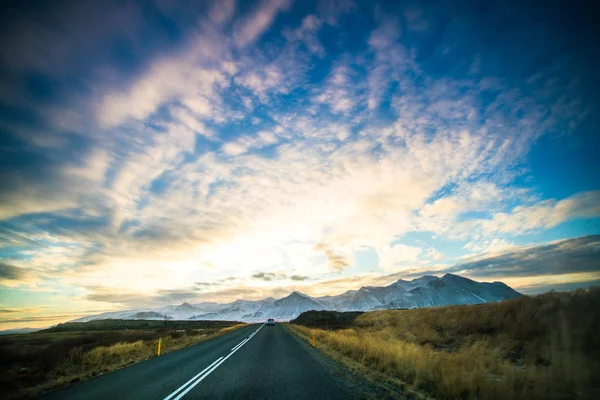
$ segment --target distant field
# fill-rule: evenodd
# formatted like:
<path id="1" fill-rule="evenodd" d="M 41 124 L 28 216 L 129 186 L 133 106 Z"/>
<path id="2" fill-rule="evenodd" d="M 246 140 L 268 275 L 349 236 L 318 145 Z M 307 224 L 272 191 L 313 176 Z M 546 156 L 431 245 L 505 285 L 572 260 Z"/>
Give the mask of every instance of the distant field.
<path id="1" fill-rule="evenodd" d="M 240 323 L 216 321 L 150 321 L 128 320 L 102 320 L 83 323 L 74 323 L 60 324 L 54 328 L 27 334 L 0 336 L 0 390 L 3 399 L 30 397 L 45 391 L 102 374 L 156 356 L 158 338 L 162 338 L 161 353 L 166 353 L 183 348 L 240 327 Z"/>
<path id="2" fill-rule="evenodd" d="M 360 311 L 352 312 L 322 311 L 308 311 L 303 313 L 291 322 L 297 324 L 312 328 L 331 329 L 338 329 L 347 328 L 353 325 L 353 321 L 365 312 L 358 312 Z"/>
<path id="3" fill-rule="evenodd" d="M 82 331 L 86 332 L 95 331 L 112 331 L 135 330 L 154 330 L 158 332 L 186 329 L 216 329 L 230 326 L 234 323 L 227 321 L 184 321 L 162 320 L 120 320 L 108 319 L 106 320 L 98 320 L 86 322 L 77 322 L 58 324 L 57 326 L 38 332 L 42 333 L 47 332 L 75 332 Z"/>
<path id="4" fill-rule="evenodd" d="M 534 297 L 524 297 L 499 303 L 490 303 L 479 305 L 368 312 L 360 315 L 330 312 L 307 312 L 291 323 L 290 328 L 307 339 L 314 335 L 317 347 L 353 368 L 377 379 L 384 379 L 417 397 L 443 399 L 537 399 L 600 398 L 600 288 L 562 293 L 550 293 Z"/>

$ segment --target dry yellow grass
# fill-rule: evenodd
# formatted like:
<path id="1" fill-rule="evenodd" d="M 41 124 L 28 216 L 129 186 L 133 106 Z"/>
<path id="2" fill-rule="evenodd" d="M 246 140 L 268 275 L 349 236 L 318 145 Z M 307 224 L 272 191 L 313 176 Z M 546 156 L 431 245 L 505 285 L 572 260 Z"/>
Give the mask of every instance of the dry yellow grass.
<path id="1" fill-rule="evenodd" d="M 317 345 L 340 356 L 343 360 L 358 363 L 366 368 L 407 384 L 436 398 L 451 399 L 501 399 L 596 398 L 600 393 L 600 344 L 597 336 L 600 331 L 600 288 L 564 293 L 552 293 L 492 304 L 419 309 L 369 312 L 358 317 L 347 329 L 325 330 L 294 326 L 305 335 L 316 337 Z"/>
<path id="2" fill-rule="evenodd" d="M 60 387 L 73 382 L 77 382 L 157 356 L 157 340 L 140 340 L 135 342 L 120 342 L 107 346 L 101 346 L 85 351 L 80 347 L 74 347 L 69 350 L 65 357 L 61 358 L 48 373 L 44 382 L 38 385 L 11 392 L 13 398 L 20 398 L 34 396 L 44 391 Z M 162 338 L 161 349 L 161 355 L 184 348 L 232 331 L 245 326 L 245 324 L 238 324 L 232 326 L 204 333 L 189 330 L 172 332 Z"/>
<path id="3" fill-rule="evenodd" d="M 157 340 L 140 340 L 132 343 L 121 342 L 108 346 L 96 347 L 84 353 L 78 346 L 70 350 L 68 355 L 56 368 L 53 372 L 57 385 L 70 382 L 74 379 L 84 379 L 95 372 L 119 369 L 130 364 L 157 356 Z M 244 326 L 244 323 L 225 328 L 210 334 L 189 334 L 185 332 L 180 332 L 163 337 L 161 344 L 161 354 L 169 353 L 226 333 Z"/>

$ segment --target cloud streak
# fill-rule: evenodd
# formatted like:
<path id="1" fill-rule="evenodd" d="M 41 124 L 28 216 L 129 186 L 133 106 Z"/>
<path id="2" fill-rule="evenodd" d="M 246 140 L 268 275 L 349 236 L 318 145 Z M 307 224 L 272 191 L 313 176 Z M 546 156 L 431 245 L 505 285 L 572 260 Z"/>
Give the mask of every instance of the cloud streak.
<path id="1" fill-rule="evenodd" d="M 0 263 L 0 279 L 13 280 L 18 280 L 23 279 L 26 275 L 25 271 L 17 267 L 10 265 L 11 264 Z"/>
<path id="2" fill-rule="evenodd" d="M 487 276 L 529 276 L 570 274 L 588 272 L 600 273 L 600 236 L 593 235 L 579 238 L 566 239 L 543 246 L 536 246 L 480 260 L 463 263 L 445 271 L 450 272 L 467 272 L 474 276 L 483 278 Z"/>
<path id="3" fill-rule="evenodd" d="M 238 47 L 243 47 L 253 42 L 270 27 L 273 21 L 279 12 L 286 9 L 290 6 L 291 2 L 290 0 L 262 0 L 256 10 L 249 16 L 238 23 L 234 33 L 234 37 Z"/>

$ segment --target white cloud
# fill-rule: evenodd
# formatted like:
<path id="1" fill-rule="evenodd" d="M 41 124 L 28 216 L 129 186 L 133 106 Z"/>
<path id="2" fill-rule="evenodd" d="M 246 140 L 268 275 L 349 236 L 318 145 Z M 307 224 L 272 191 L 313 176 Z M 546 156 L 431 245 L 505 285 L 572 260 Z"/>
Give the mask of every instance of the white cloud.
<path id="1" fill-rule="evenodd" d="M 345 65 L 340 65 L 332 69 L 332 70 L 327 80 L 327 84 L 319 94 L 314 97 L 313 101 L 329 105 L 332 112 L 336 114 L 349 115 L 352 110 L 357 106 L 356 102 L 361 100 L 361 96 L 358 95 L 357 90 L 360 84 L 352 80 L 352 76 L 356 74 L 351 68 Z"/>
<path id="2" fill-rule="evenodd" d="M 195 97 L 188 97 L 182 100 L 182 103 L 198 116 L 203 117 L 209 117 L 213 115 L 214 106 L 212 102 L 205 97 L 199 95 Z"/>
<path id="3" fill-rule="evenodd" d="M 402 244 L 396 244 L 396 245 L 379 249 L 378 248 L 379 261 L 380 265 L 388 271 L 397 271 L 399 266 L 410 267 L 414 267 L 419 261 L 423 250 L 419 247 L 410 246 Z"/>
<path id="4" fill-rule="evenodd" d="M 176 108 L 172 108 L 171 111 L 172 116 L 184 127 L 196 133 L 206 137 L 210 138 L 214 137 L 214 132 L 206 127 L 203 123 L 198 120 L 192 113 L 187 110 L 183 108 L 178 107 Z M 200 104 L 196 103 L 197 106 L 201 106 Z M 188 100 L 187 104 L 191 104 Z"/>
<path id="5" fill-rule="evenodd" d="M 472 219 L 457 223 L 453 229 L 453 235 L 460 237 L 490 237 L 496 235 L 517 235 L 549 229 L 570 220 L 580 218 L 595 218 L 600 216 L 600 192 L 595 190 L 590 192 L 582 192 L 562 200 L 548 199 L 529 206 L 516 206 L 509 212 L 500 212 L 487 219 Z"/>
<path id="6" fill-rule="evenodd" d="M 395 47 L 400 36 L 400 28 L 397 20 L 391 17 L 384 17 L 383 20 L 377 28 L 369 35 L 368 43 L 371 48 L 377 51 L 389 49 Z"/>
<path id="7" fill-rule="evenodd" d="M 210 68 L 206 69 L 198 68 L 192 60 L 175 61 L 171 59 L 167 59 L 152 66 L 146 75 L 142 77 L 126 92 L 111 92 L 104 96 L 100 105 L 98 115 L 99 121 L 106 126 L 110 127 L 123 123 L 129 118 L 137 120 L 143 120 L 157 110 L 159 106 L 173 100 L 182 98 L 191 97 L 197 95 L 203 95 L 214 96 L 214 86 L 223 83 L 225 76 L 217 70 Z M 211 54 L 206 54 L 207 58 L 214 56 Z"/>
<path id="8" fill-rule="evenodd" d="M 250 148 L 261 148 L 278 143 L 279 141 L 278 137 L 273 132 L 265 131 L 261 131 L 254 135 L 244 135 L 239 137 L 234 141 L 225 143 L 221 148 L 224 153 L 231 156 L 237 156 L 247 152 Z"/>
<path id="9" fill-rule="evenodd" d="M 100 148 L 95 148 L 91 154 L 87 155 L 87 159 L 84 165 L 72 166 L 70 165 L 64 168 L 64 173 L 70 176 L 80 178 L 89 182 L 95 185 L 101 185 L 104 181 L 107 169 L 108 169 L 110 161 L 110 157 L 106 149 Z"/>
<path id="10" fill-rule="evenodd" d="M 232 156 L 236 156 L 244 153 L 248 150 L 249 146 L 241 143 L 239 142 L 227 142 L 229 143 L 225 143 L 222 147 L 223 152 L 227 154 Z"/>
<path id="11" fill-rule="evenodd" d="M 529 189 L 500 187 L 497 183 L 481 180 L 480 181 L 470 182 L 457 187 L 449 194 L 423 206 L 416 215 L 414 222 L 418 230 L 429 231 L 439 234 L 444 234 L 448 231 L 453 229 L 462 214 L 470 212 L 480 212 L 491 213 L 501 211 L 505 206 L 507 200 L 519 198 L 524 202 L 529 201 Z"/>
<path id="12" fill-rule="evenodd" d="M 231 47 L 225 37 L 216 30 L 207 28 L 200 30 L 207 21 L 200 19 L 199 24 L 201 28 L 195 34 L 190 36 L 185 44 L 172 53 L 155 59 L 137 79 L 124 90 L 120 87 L 105 92 L 97 105 L 96 116 L 100 124 L 105 127 L 117 126 L 131 119 L 141 121 L 153 114 L 161 105 L 174 101 L 180 101 L 201 115 L 206 115 L 213 111 L 211 105 L 220 102 L 219 89 L 228 85 L 228 77 L 236 71 L 236 67 L 231 61 Z"/>
<path id="13" fill-rule="evenodd" d="M 291 2 L 290 0 L 262 0 L 257 9 L 249 16 L 236 24 L 234 34 L 234 38 L 238 47 L 244 47 L 251 43 L 261 36 L 270 27 L 278 13 L 285 10 L 290 6 Z"/>
<path id="14" fill-rule="evenodd" d="M 122 161 L 113 181 L 110 194 L 115 208 L 113 215 L 113 225 L 117 230 L 125 220 L 134 218 L 138 213 L 138 204 L 147 193 L 151 182 L 165 172 L 176 167 L 183 159 L 183 154 L 193 152 L 195 147 L 195 133 L 185 126 L 177 124 L 166 125 L 166 132 L 159 132 L 147 131 L 146 144 L 142 151 L 132 153 Z"/>
<path id="15" fill-rule="evenodd" d="M 323 21 L 318 17 L 314 15 L 309 15 L 303 19 L 300 27 L 296 29 L 284 33 L 284 36 L 292 43 L 296 42 L 301 43 L 307 48 L 309 52 L 323 58 L 325 55 L 325 51 L 318 38 L 317 34 L 323 23 Z"/>
<path id="16" fill-rule="evenodd" d="M 230 21 L 236 9 L 236 0 L 220 0 L 216 6 L 212 7 L 209 15 L 209 19 L 216 25 L 221 25 L 226 23 Z"/>
<path id="17" fill-rule="evenodd" d="M 368 99 L 368 108 L 372 110 L 377 108 L 386 94 L 392 82 L 396 82 L 404 80 L 405 71 L 411 70 L 414 72 L 418 72 L 416 65 L 409 55 L 404 46 L 399 42 L 400 32 L 399 22 L 393 17 L 384 15 L 380 17 L 381 21 L 379 25 L 371 34 L 368 40 L 368 44 L 373 54 L 374 59 L 369 68 L 368 79 L 368 86 L 369 90 Z"/>
<path id="18" fill-rule="evenodd" d="M 476 241 L 470 241 L 462 248 L 466 249 L 479 256 L 483 255 L 487 256 L 491 256 L 504 253 L 518 248 L 514 243 L 502 238 L 495 237 L 491 239 L 484 239 Z"/>
<path id="19" fill-rule="evenodd" d="M 279 140 L 276 135 L 272 132 L 266 131 L 260 131 L 258 134 L 259 138 L 265 146 L 266 145 L 270 145 L 278 143 Z"/>
<path id="20" fill-rule="evenodd" d="M 282 85 L 282 84 L 286 78 L 284 74 L 277 65 L 271 64 L 270 65 L 253 70 L 248 72 L 242 73 L 235 78 L 236 83 L 251 90 L 253 94 L 260 97 L 264 100 L 267 92 L 272 91 L 286 93 L 286 85 Z"/>

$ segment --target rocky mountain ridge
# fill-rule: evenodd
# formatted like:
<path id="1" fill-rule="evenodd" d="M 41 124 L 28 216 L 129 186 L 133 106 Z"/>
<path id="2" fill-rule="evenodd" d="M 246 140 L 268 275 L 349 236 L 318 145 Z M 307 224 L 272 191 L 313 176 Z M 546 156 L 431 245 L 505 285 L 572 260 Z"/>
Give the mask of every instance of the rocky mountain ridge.
<path id="1" fill-rule="evenodd" d="M 168 306 L 156 309 L 142 309 L 105 313 L 76 320 L 81 322 L 99 319 L 162 319 L 185 320 L 231 320 L 247 322 L 263 321 L 268 318 L 285 321 L 295 318 L 303 312 L 310 310 L 357 311 L 367 311 L 387 309 L 431 307 L 464 304 L 475 304 L 499 301 L 518 297 L 522 295 L 501 282 L 479 282 L 453 274 L 447 274 L 440 278 L 429 275 L 409 281 L 402 279 L 384 287 L 364 286 L 357 290 L 350 290 L 336 296 L 313 297 L 297 291 L 280 299 L 268 298 L 256 301 L 238 300 L 227 304 L 207 303 L 191 304 L 187 302 L 176 306 Z"/>

